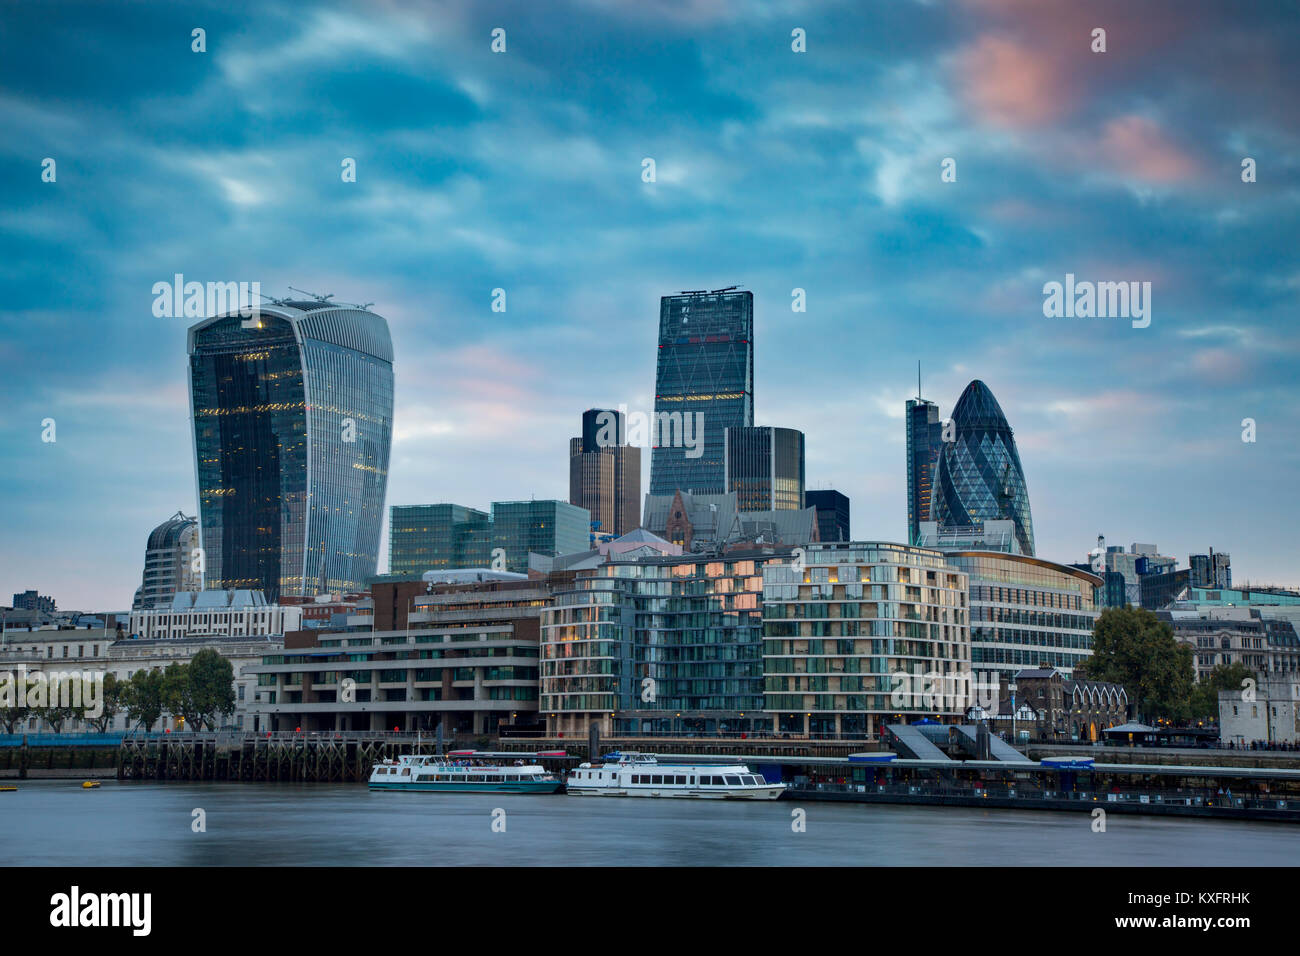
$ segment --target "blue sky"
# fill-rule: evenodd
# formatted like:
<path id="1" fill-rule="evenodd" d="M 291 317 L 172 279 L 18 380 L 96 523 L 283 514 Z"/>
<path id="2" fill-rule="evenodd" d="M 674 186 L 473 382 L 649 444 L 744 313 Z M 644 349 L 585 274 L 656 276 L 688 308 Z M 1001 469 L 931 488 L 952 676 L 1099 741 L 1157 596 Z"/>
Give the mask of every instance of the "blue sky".
<path id="1" fill-rule="evenodd" d="M 926 394 L 947 414 L 972 377 L 989 384 L 1017 433 L 1040 556 L 1078 562 L 1101 532 L 1111 544 L 1154 542 L 1181 559 L 1209 546 L 1232 553 L 1235 579 L 1300 585 L 1297 527 L 1297 211 L 1300 201 L 1299 14 L 1294 3 L 1060 3 L 1037 0 L 740 3 L 723 0 L 420 4 L 388 1 L 359 4 L 52 4 L 7 6 L 0 23 L 0 323 L 0 501 L 0 599 L 32 586 L 70 608 L 126 608 L 139 581 L 147 531 L 178 509 L 196 511 L 186 388 L 185 320 L 153 316 L 151 285 L 172 278 L 258 281 L 272 295 L 293 287 L 369 303 L 390 321 L 398 358 L 389 504 L 567 496 L 567 442 L 588 406 L 651 408 L 659 295 L 742 283 L 756 295 L 756 421 L 806 430 L 808 487 L 834 487 L 851 496 L 855 538 L 905 539 L 903 409 L 922 361 Z M 1043 283 L 1077 278 L 1152 282 L 1152 325 L 1135 330 L 1126 319 L 1044 318 Z M 1242 157 L 1257 161 L 1257 183 L 1241 182 Z M 191 52 L 192 28 L 206 29 L 207 53 Z M 57 182 L 41 182 L 42 158 L 57 160 Z M 790 311 L 792 288 L 806 289 L 807 312 Z M 491 312 L 491 291 L 506 289 L 508 312 Z M 357 182 L 340 181 L 343 158 L 357 160 Z M 57 442 L 41 442 L 42 419 L 56 419 Z M 489 50 L 494 27 L 506 30 L 506 53 Z M 807 53 L 791 51 L 792 29 L 806 30 Z M 1091 52 L 1093 28 L 1106 29 L 1106 53 Z M 644 157 L 656 159 L 657 182 L 641 181 Z M 941 182 L 941 161 L 956 160 L 957 181 Z M 1245 417 L 1257 420 L 1257 441 L 1240 440 Z"/>

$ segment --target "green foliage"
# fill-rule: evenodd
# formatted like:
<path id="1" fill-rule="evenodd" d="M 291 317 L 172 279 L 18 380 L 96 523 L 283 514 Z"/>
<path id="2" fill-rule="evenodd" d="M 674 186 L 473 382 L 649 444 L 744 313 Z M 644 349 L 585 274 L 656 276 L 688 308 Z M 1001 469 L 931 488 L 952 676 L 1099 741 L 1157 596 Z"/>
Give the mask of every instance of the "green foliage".
<path id="1" fill-rule="evenodd" d="M 4 727 L 6 733 L 21 733 L 24 725 L 31 713 L 30 707 L 19 707 L 15 705 L 0 707 L 0 726 Z"/>
<path id="2" fill-rule="evenodd" d="M 1093 655 L 1084 669 L 1085 679 L 1118 683 L 1124 686 L 1143 719 L 1150 721 L 1162 718 L 1177 722 L 1185 721 L 1193 716 L 1192 698 L 1194 673 L 1192 649 L 1174 639 L 1172 628 L 1145 608 L 1105 608 L 1094 626 Z"/>
<path id="3" fill-rule="evenodd" d="M 159 720 L 164 709 L 163 696 L 164 680 L 162 672 L 156 668 L 148 671 L 136 671 L 125 685 L 122 692 L 122 702 L 126 708 L 129 720 L 149 732 Z"/>
<path id="4" fill-rule="evenodd" d="M 235 709 L 234 671 L 230 661 L 214 649 L 206 648 L 196 653 L 188 665 L 188 675 L 191 704 L 197 721 L 209 729 L 215 729 L 219 724 L 218 717 L 228 717 Z"/>
<path id="5" fill-rule="evenodd" d="M 1244 681 L 1256 679 L 1255 671 L 1238 662 L 1230 664 L 1218 664 L 1209 674 L 1195 685 L 1191 698 L 1192 718 L 1197 719 L 1218 721 L 1219 712 L 1218 703 L 1218 695 L 1221 690 L 1243 690 Z"/>
<path id="6" fill-rule="evenodd" d="M 107 672 L 104 676 L 102 687 L 102 712 L 99 717 L 87 718 L 88 723 L 102 733 L 107 732 L 109 725 L 124 705 L 124 695 L 127 686 L 125 682 L 119 682 L 113 673 Z"/>
<path id="7" fill-rule="evenodd" d="M 234 671 L 229 661 L 214 649 L 206 648 L 197 653 L 187 664 L 171 663 L 163 674 L 162 698 L 165 709 L 175 716 L 181 717 L 187 730 L 215 729 L 220 723 L 218 717 L 229 716 L 235 710 Z"/>

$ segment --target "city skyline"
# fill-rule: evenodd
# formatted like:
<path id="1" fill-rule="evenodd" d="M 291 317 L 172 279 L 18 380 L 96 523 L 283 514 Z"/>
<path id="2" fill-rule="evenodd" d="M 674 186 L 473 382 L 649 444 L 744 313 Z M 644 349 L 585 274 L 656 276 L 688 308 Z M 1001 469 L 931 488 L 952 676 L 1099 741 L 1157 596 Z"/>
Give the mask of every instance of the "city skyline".
<path id="1" fill-rule="evenodd" d="M 400 2 L 369 14 L 343 4 L 300 16 L 270 3 L 236 26 L 219 8 L 81 10 L 96 36 L 75 42 L 36 11 L 15 8 L 3 49 L 7 229 L 7 261 L 0 492 L 8 502 L 0 571 L 11 593 L 33 588 L 71 609 L 126 610 L 139 583 L 145 538 L 168 514 L 198 512 L 185 388 L 185 330 L 196 319 L 153 315 L 153 285 L 180 273 L 197 281 L 255 281 L 277 296 L 291 285 L 374 304 L 393 326 L 396 384 L 391 480 L 385 505 L 568 497 L 565 448 L 575 416 L 591 406 L 652 411 L 658 297 L 739 283 L 754 294 L 756 419 L 806 433 L 808 490 L 832 486 L 852 499 L 854 539 L 907 542 L 902 411 L 920 358 L 928 397 L 947 415 L 970 379 L 986 380 L 1013 425 L 1034 507 L 1037 553 L 1056 562 L 1082 561 L 1098 532 L 1117 544 L 1155 540 L 1181 563 L 1210 545 L 1232 554 L 1235 581 L 1300 584 L 1300 561 L 1288 546 L 1297 441 L 1295 271 L 1278 252 L 1294 233 L 1300 150 L 1282 68 L 1296 53 L 1286 14 L 1263 11 L 1247 25 L 1210 5 L 1194 4 L 1203 25 L 1193 36 L 1162 7 L 1042 11 L 1017 3 L 960 4 L 948 15 L 917 2 L 860 17 L 846 5 L 740 17 L 728 3 L 630 11 L 592 2 L 530 12 L 523 4 L 461 11 L 436 25 Z M 1153 282 L 1151 324 L 1043 316 L 1043 284 L 1067 277 Z M 1085 42 L 1094 18 L 1108 23 L 1112 49 L 1094 59 Z M 571 40 L 580 24 L 609 38 L 598 54 Z M 489 52 L 489 30 L 503 23 L 511 40 L 505 55 Z M 194 17 L 206 21 L 208 53 L 189 51 Z M 613 53 L 627 67 L 574 83 Z M 1174 68 L 1185 77 L 1177 92 L 1148 80 Z M 662 39 L 650 50 L 637 41 L 649 16 Z M 808 53 L 790 52 L 791 27 L 808 30 Z M 1259 160 L 1259 182 L 1240 181 L 1244 156 Z M 58 160 L 57 182 L 40 182 L 42 157 Z M 339 180 L 340 162 L 356 160 L 356 183 Z M 943 158 L 956 158 L 956 182 L 941 181 Z M 643 182 L 643 158 L 657 159 L 657 182 Z M 1241 441 L 1245 418 L 1258 422 L 1257 442 Z M 57 422 L 57 442 L 41 442 L 44 419 Z M 284 109 L 302 124 L 279 138 Z M 791 311 L 794 289 L 806 293 L 806 312 Z M 505 290 L 506 312 L 493 312 L 493 290 Z"/>

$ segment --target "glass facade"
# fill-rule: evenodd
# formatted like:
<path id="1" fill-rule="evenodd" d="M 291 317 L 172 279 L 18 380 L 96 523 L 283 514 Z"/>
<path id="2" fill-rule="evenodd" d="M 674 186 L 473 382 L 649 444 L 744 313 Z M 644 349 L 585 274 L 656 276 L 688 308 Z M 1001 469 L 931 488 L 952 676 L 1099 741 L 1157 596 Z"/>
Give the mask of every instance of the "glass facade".
<path id="1" fill-rule="evenodd" d="M 1012 520 L 1021 553 L 1034 555 L 1034 542 L 1029 499 L 1023 472 L 1011 429 L 997 401 L 984 383 L 977 380 L 968 385 L 955 407 L 952 418 L 956 441 L 943 444 L 935 471 L 931 518 L 942 527 L 960 528 L 979 525 L 988 520 Z"/>
<path id="2" fill-rule="evenodd" d="M 1105 583 L 1091 572 L 1022 555 L 973 551 L 946 553 L 946 560 L 969 575 L 971 650 L 972 667 L 979 672 L 999 672 L 1005 683 L 1023 668 L 1054 667 L 1068 677 L 1076 666 L 1092 654 L 1092 630 L 1100 612 L 1094 597 Z"/>
<path id="3" fill-rule="evenodd" d="M 931 520 L 932 487 L 936 463 L 942 446 L 942 424 L 939 419 L 938 405 L 919 398 L 906 402 L 906 426 L 908 543 L 915 545 L 919 542 L 919 524 Z"/>
<path id="4" fill-rule="evenodd" d="M 698 557 L 607 564 L 576 581 L 574 590 L 560 594 L 542 616 L 542 707 L 555 731 L 584 732 L 589 721 L 598 720 L 609 733 L 642 734 L 752 732 L 766 723 L 762 711 L 762 568 L 767 561 L 790 559 L 789 551 L 709 559 Z"/>
<path id="5" fill-rule="evenodd" d="M 765 704 L 776 732 L 829 737 L 875 735 L 883 724 L 911 716 L 956 716 L 964 712 L 971 662 L 966 574 L 950 565 L 940 552 L 891 544 L 851 543 L 807 546 L 800 564 L 768 564 L 763 571 L 763 657 Z M 937 703 L 922 692 L 935 675 L 942 675 L 940 694 L 951 699 Z M 909 688 L 900 702 L 895 693 L 902 687 Z"/>
<path id="6" fill-rule="evenodd" d="M 831 489 L 805 491 L 805 502 L 807 506 L 816 508 L 820 542 L 846 542 L 851 539 L 850 518 L 850 499 L 841 493 Z"/>
<path id="7" fill-rule="evenodd" d="M 200 529 L 208 587 L 261 589 L 269 599 L 360 589 L 375 572 L 391 442 L 393 391 L 392 349 L 386 320 L 366 310 L 302 301 L 264 306 L 255 325 L 235 314 L 205 320 L 189 329 L 190 381 L 200 512 Z"/>
<path id="8" fill-rule="evenodd" d="M 444 504 L 396 506 L 390 507 L 389 573 L 418 575 L 426 571 L 460 568 L 480 568 L 489 566 L 492 537 L 491 517 L 487 512 L 451 503 Z"/>
<path id="9" fill-rule="evenodd" d="M 728 428 L 725 433 L 726 491 L 736 493 L 736 506 L 739 511 L 795 510 L 804 508 L 805 461 L 803 432 L 794 429 L 759 426 Z"/>
<path id="10" fill-rule="evenodd" d="M 528 569 L 528 552 L 545 555 L 554 555 L 580 552 L 590 549 L 590 512 L 586 509 L 559 500 L 530 500 L 492 503 L 493 547 L 504 549 L 507 570 L 524 574 Z"/>
<path id="11" fill-rule="evenodd" d="M 650 495 L 671 495 L 678 490 L 702 494 L 725 494 L 725 429 L 753 425 L 753 295 L 747 291 L 721 291 L 713 293 L 689 293 L 661 298 L 655 397 L 655 418 L 658 434 L 652 434 Z M 673 427 L 670 438 L 665 423 L 672 420 L 682 427 L 697 420 L 696 413 L 702 414 L 703 438 L 699 451 L 682 445 L 680 428 Z"/>

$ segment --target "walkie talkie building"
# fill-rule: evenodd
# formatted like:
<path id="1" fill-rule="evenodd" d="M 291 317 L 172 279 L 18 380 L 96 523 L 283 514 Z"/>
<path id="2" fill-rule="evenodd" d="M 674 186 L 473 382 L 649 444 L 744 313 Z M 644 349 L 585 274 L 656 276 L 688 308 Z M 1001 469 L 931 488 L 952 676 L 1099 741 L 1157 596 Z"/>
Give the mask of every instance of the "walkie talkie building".
<path id="1" fill-rule="evenodd" d="M 269 600 L 361 589 L 376 569 L 391 444 L 393 397 L 392 343 L 385 319 L 363 308 L 321 301 L 284 301 L 262 306 L 256 320 L 234 313 L 203 320 L 189 329 L 190 389 L 205 587 L 261 589 Z"/>

